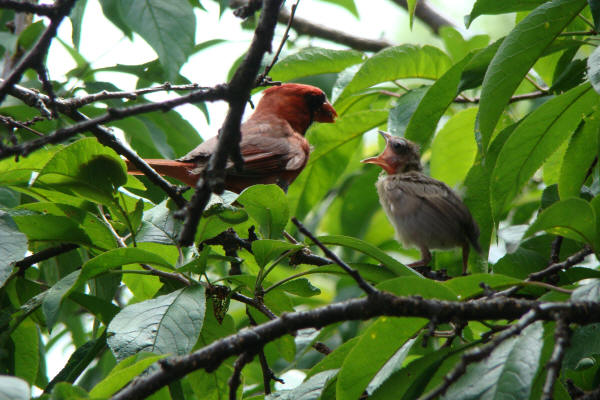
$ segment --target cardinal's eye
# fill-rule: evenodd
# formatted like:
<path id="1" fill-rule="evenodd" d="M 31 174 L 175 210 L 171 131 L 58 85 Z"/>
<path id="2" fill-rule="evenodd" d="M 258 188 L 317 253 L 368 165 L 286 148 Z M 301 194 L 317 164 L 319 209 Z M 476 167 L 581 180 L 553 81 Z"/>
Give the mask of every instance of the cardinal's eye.
<path id="1" fill-rule="evenodd" d="M 320 93 L 316 94 L 310 94 L 307 98 L 307 102 L 310 110 L 316 110 L 320 108 L 326 100 L 325 94 L 324 93 Z"/>

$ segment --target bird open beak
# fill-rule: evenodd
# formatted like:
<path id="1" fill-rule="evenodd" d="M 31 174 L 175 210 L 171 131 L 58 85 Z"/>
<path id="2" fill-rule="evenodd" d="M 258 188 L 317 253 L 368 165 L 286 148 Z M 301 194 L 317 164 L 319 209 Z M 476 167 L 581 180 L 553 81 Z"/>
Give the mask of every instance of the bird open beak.
<path id="1" fill-rule="evenodd" d="M 329 102 L 325 101 L 319 109 L 315 113 L 314 117 L 314 121 L 328 123 L 333 123 L 337 116 L 337 112 Z"/>
<path id="2" fill-rule="evenodd" d="M 377 132 L 386 140 L 386 149 L 382 153 L 377 156 L 364 159 L 359 162 L 363 163 L 367 163 L 374 164 L 379 166 L 389 173 L 393 173 L 393 169 L 390 165 L 386 160 L 384 156 L 387 147 L 388 139 L 392 136 L 388 133 L 381 130 Z"/>

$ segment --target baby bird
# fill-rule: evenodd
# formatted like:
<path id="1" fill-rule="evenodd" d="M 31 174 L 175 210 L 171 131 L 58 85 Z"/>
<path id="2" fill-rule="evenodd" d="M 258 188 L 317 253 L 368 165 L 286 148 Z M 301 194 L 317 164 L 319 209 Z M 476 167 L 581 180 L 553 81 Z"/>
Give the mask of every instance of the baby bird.
<path id="1" fill-rule="evenodd" d="M 389 220 L 395 228 L 398 240 L 408 246 L 413 245 L 420 249 L 422 259 L 408 265 L 411 267 L 426 266 L 431 260 L 430 248 L 444 249 L 462 246 L 463 276 L 466 272 L 470 245 L 477 251 L 481 251 L 478 241 L 479 229 L 468 209 L 454 191 L 444 183 L 427 176 L 422 173 L 418 146 L 409 140 L 380 131 L 386 142 L 385 150 L 378 156 L 365 159 L 360 162 L 380 165 L 388 174 L 380 176 L 376 184 L 380 202 Z"/>

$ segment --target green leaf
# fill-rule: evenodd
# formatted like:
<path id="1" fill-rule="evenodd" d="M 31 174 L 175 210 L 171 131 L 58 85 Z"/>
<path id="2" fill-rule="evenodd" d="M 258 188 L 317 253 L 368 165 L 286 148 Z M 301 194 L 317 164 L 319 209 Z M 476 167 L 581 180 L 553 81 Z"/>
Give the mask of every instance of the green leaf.
<path id="1" fill-rule="evenodd" d="M 310 297 L 321 294 L 321 290 L 317 287 L 313 286 L 309 280 L 305 278 L 299 278 L 287 282 L 278 287 L 282 290 L 295 295 L 303 297 Z"/>
<path id="2" fill-rule="evenodd" d="M 11 217 L 2 211 L 0 211 L 0 288 L 2 287 L 10 275 L 13 268 L 12 263 L 18 261 L 24 257 L 27 251 L 27 238 L 19 229 Z"/>
<path id="3" fill-rule="evenodd" d="M 463 59 L 469 52 L 473 52 L 479 50 L 488 46 L 490 38 L 488 35 L 475 35 L 466 40 L 465 40 L 460 32 L 452 26 L 442 26 L 439 30 L 439 34 L 449 55 L 456 61 Z"/>
<path id="4" fill-rule="evenodd" d="M 252 242 L 252 251 L 258 265 L 263 268 L 270 262 L 281 255 L 283 253 L 293 249 L 299 249 L 303 247 L 301 244 L 294 244 L 277 240 L 265 239 L 263 240 L 256 240 Z"/>
<path id="5" fill-rule="evenodd" d="M 600 3 L 596 0 L 588 0 L 589 5 L 592 16 L 593 17 L 594 25 L 595 30 L 598 31 L 600 30 Z"/>
<path id="6" fill-rule="evenodd" d="M 184 355 L 190 353 L 198 339 L 203 324 L 206 304 L 205 291 L 204 286 L 198 285 L 178 290 L 171 293 L 125 307 L 121 312 L 114 317 L 108 327 L 108 332 L 114 334 L 107 339 L 108 344 L 118 361 L 142 351 L 147 351 L 162 354 Z"/>
<path id="7" fill-rule="evenodd" d="M 378 372 L 403 344 L 427 323 L 426 319 L 418 318 L 400 318 L 380 317 L 364 331 L 359 341 L 352 349 L 344 361 L 338 375 L 336 386 L 336 400 L 354 400 L 358 399 Z M 365 360 L 370 360 L 366 364 Z"/>
<path id="8" fill-rule="evenodd" d="M 414 15 L 417 3 L 417 0 L 407 0 L 407 10 L 409 14 L 409 25 L 411 30 L 412 30 L 414 18 Z"/>
<path id="9" fill-rule="evenodd" d="M 129 358 L 123 360 L 112 370 L 108 376 L 94 386 L 94 387 L 90 392 L 90 397 L 95 398 L 104 398 L 109 397 L 115 393 L 153 364 L 165 356 L 159 355 L 153 355 L 145 353 L 130 356 Z"/>
<path id="10" fill-rule="evenodd" d="M 484 291 L 480 284 L 483 283 L 493 289 L 501 289 L 521 283 L 521 280 L 495 273 L 496 274 L 474 274 L 466 276 L 457 277 L 440 284 L 451 290 L 458 295 L 461 300 L 465 300 L 481 294 L 484 292 Z"/>
<path id="11" fill-rule="evenodd" d="M 266 396 L 265 395 L 265 400 L 311 400 L 318 399 L 329 381 L 337 374 L 337 370 L 327 370 L 314 375 L 293 389 L 289 390 L 278 391 Z"/>
<path id="12" fill-rule="evenodd" d="M 178 113 L 172 110 L 167 112 L 158 112 L 146 113 L 138 117 L 147 128 L 155 143 L 162 142 L 161 154 L 166 155 L 170 158 L 174 158 L 182 156 L 186 154 L 200 144 L 201 140 L 199 133 L 193 126 Z"/>
<path id="13" fill-rule="evenodd" d="M 469 63 L 473 56 L 470 54 L 464 58 L 445 72 L 428 90 L 415 111 L 406 129 L 405 137 L 410 140 L 414 141 L 421 145 L 423 150 L 428 146 L 430 141 L 434 134 L 439 120 L 455 98 L 458 88 L 464 67 Z"/>
<path id="14" fill-rule="evenodd" d="M 100 0 L 100 5 L 101 5 L 104 16 L 123 32 L 124 35 L 131 39 L 132 37 L 132 31 L 124 20 L 121 14 L 120 3 L 122 2 L 119 0 Z"/>
<path id="15" fill-rule="evenodd" d="M 89 260 L 82 266 L 81 273 L 73 287 L 78 287 L 88 280 L 114 268 L 129 264 L 141 263 L 157 265 L 173 270 L 173 265 L 157 254 L 144 250 L 136 248 L 117 248 L 103 253 Z"/>
<path id="16" fill-rule="evenodd" d="M 406 341 L 402 347 L 396 351 L 396 352 L 385 364 L 373 378 L 365 390 L 367 394 L 372 394 L 397 371 L 401 369 L 403 364 L 419 337 L 415 337 Z"/>
<path id="17" fill-rule="evenodd" d="M 39 20 L 28 25 L 24 29 L 19 36 L 18 44 L 25 49 L 28 50 L 36 43 L 38 39 L 45 30 L 45 26 L 43 21 Z"/>
<path id="18" fill-rule="evenodd" d="M 359 16 L 354 0 L 323 0 L 323 1 L 341 6 L 350 12 L 356 17 L 358 18 Z"/>
<path id="19" fill-rule="evenodd" d="M 291 215 L 301 219 L 322 199 L 337 181 L 347 167 L 353 152 L 357 147 L 363 133 L 385 122 L 388 116 L 388 112 L 384 110 L 370 110 L 344 115 L 337 120 L 335 124 L 321 124 L 310 129 L 307 135 L 308 140 L 315 149 L 311 155 L 307 165 L 290 188 L 288 195 L 288 200 L 290 205 Z"/>
<path id="20" fill-rule="evenodd" d="M 107 325 L 120 310 L 121 309 L 108 300 L 106 300 L 97 296 L 86 294 L 75 291 L 70 293 L 69 298 L 86 309 L 96 317 L 100 321 Z"/>
<path id="21" fill-rule="evenodd" d="M 61 385 L 59 382 L 66 382 L 73 383 L 79 376 L 99 354 L 106 346 L 106 332 L 104 331 L 100 337 L 93 339 L 78 347 L 69 358 L 66 364 L 63 368 L 53 379 L 46 388 L 46 392 L 51 391 L 53 387 Z"/>
<path id="22" fill-rule="evenodd" d="M 30 394 L 31 393 L 29 384 L 25 381 L 19 378 L 11 376 L 0 375 L 0 398 L 10 400 L 30 400 Z"/>
<path id="23" fill-rule="evenodd" d="M 360 339 L 360 337 L 354 337 L 343 343 L 336 348 L 329 354 L 311 368 L 306 374 L 307 377 L 310 377 L 320 372 L 333 369 L 339 369 L 344 361 L 348 354 Z"/>
<path id="24" fill-rule="evenodd" d="M 114 236 L 110 230 L 102 220 L 95 215 L 80 208 L 69 205 L 56 202 L 46 202 L 40 201 L 40 202 L 24 204 L 19 208 L 27 209 L 41 213 L 67 217 L 78 225 L 92 241 L 97 248 L 108 249 L 114 248 L 117 244 Z"/>
<path id="25" fill-rule="evenodd" d="M 570 198 L 553 204 L 541 212 L 534 223 L 530 226 L 525 234 L 525 238 L 541 230 L 545 230 L 552 234 L 559 235 L 579 241 L 587 242 L 595 248 L 598 244 L 598 238 L 596 228 L 596 216 L 591 204 L 581 198 Z"/>
<path id="26" fill-rule="evenodd" d="M 425 298 L 452 301 L 456 301 L 458 298 L 456 293 L 446 285 L 440 282 L 435 281 L 415 276 L 404 276 L 388 280 L 377 285 L 378 289 L 392 293 L 401 296 L 419 296 Z"/>
<path id="27" fill-rule="evenodd" d="M 366 58 L 363 53 L 355 50 L 336 50 L 314 47 L 307 47 L 278 61 L 269 73 L 273 80 L 282 81 L 288 81 L 302 77 L 328 73 L 336 73 L 341 71 L 350 66 L 363 62 Z"/>
<path id="28" fill-rule="evenodd" d="M 419 397 L 422 393 L 427 384 L 431 381 L 431 377 L 437 372 L 439 368 L 449 355 L 451 348 L 442 348 L 437 351 L 425 355 L 413 361 L 403 368 L 397 371 L 378 388 L 370 397 L 370 399 L 377 400 L 381 400 L 393 398 L 408 399 L 414 399 Z"/>
<path id="29" fill-rule="evenodd" d="M 513 132 L 504 145 L 498 157 L 492 174 L 490 187 L 493 214 L 497 218 L 506 208 L 512 199 L 535 172 L 552 153 L 574 132 L 582 117 L 595 107 L 598 101 L 598 94 L 594 92 L 589 84 L 584 84 L 546 102 L 526 117 Z"/>
<path id="30" fill-rule="evenodd" d="M 76 2 L 69 16 L 71 22 L 72 28 L 72 41 L 75 47 L 75 49 L 79 49 L 80 40 L 81 36 L 81 30 L 84 12 L 87 4 L 87 0 L 84 0 Z"/>
<path id="31" fill-rule="evenodd" d="M 476 52 L 464 68 L 462 74 L 458 90 L 459 93 L 465 90 L 475 88 L 481 85 L 488 67 L 494 56 L 498 50 L 504 38 L 502 38 L 487 46 L 487 47 Z"/>
<path id="32" fill-rule="evenodd" d="M 14 375 L 26 380 L 30 385 L 34 385 L 38 373 L 38 369 L 40 365 L 40 355 L 44 353 L 41 352 L 39 347 L 41 343 L 40 338 L 40 333 L 36 324 L 30 319 L 26 319 L 17 326 L 10 336 L 14 346 Z"/>
<path id="33" fill-rule="evenodd" d="M 371 244 L 356 238 L 338 235 L 317 237 L 319 241 L 326 245 L 335 245 L 350 248 L 358 251 L 371 257 L 381 263 L 394 272 L 399 276 L 418 276 L 420 275 L 411 268 L 407 267 Z"/>
<path id="34" fill-rule="evenodd" d="M 559 0 L 544 3 L 529 14 L 510 32 L 503 42 L 492 60 L 484 78 L 480 100 L 480 106 L 476 130 L 480 136 L 480 141 L 483 149 L 486 150 L 496 125 L 504 109 L 513 93 L 535 62 L 558 35 L 586 5 L 586 0 Z"/>
<path id="35" fill-rule="evenodd" d="M 474 4 L 472 9 L 469 15 L 465 16 L 465 24 L 468 29 L 474 19 L 481 15 L 493 15 L 510 13 L 514 12 L 531 10 L 546 2 L 548 0 L 506 0 L 502 1 L 490 0 L 477 0 Z"/>
<path id="36" fill-rule="evenodd" d="M 570 141 L 562 163 L 558 185 L 559 194 L 561 199 L 565 199 L 569 197 L 578 197 L 581 187 L 585 180 L 588 170 L 598 153 L 600 126 L 600 113 L 597 112 L 584 119 L 584 124 L 575 132 Z"/>
<path id="37" fill-rule="evenodd" d="M 58 318 L 61 303 L 64 295 L 68 293 L 73 286 L 80 274 L 81 270 L 77 270 L 64 277 L 52 286 L 47 292 L 42 304 L 42 310 L 46 318 L 46 322 L 48 330 L 51 331 Z"/>
<path id="38" fill-rule="evenodd" d="M 520 246 L 515 252 L 504 255 L 494 266 L 494 276 L 501 274 L 521 279 L 525 279 L 530 273 L 538 271 L 548 266 L 548 257 L 539 253 L 539 252 Z"/>
<path id="39" fill-rule="evenodd" d="M 441 77 L 451 66 L 451 59 L 440 50 L 431 46 L 420 47 L 412 45 L 402 45 L 384 49 L 374 55 L 363 63 L 361 67 L 339 96 L 337 102 L 343 98 L 379 83 L 408 78 L 418 78 L 435 80 Z"/>
<path id="40" fill-rule="evenodd" d="M 564 368 L 574 370 L 581 359 L 600 354 L 600 324 L 596 323 L 577 327 L 570 338 L 570 345 L 566 350 L 564 357 L 563 364 Z"/>
<path id="41" fill-rule="evenodd" d="M 576 301 L 582 301 L 597 302 L 600 298 L 600 279 L 592 279 L 587 283 L 583 285 L 577 287 L 573 292 L 571 296 L 571 300 Z"/>
<path id="42" fill-rule="evenodd" d="M 273 184 L 271 185 L 254 185 L 244 190 L 236 200 L 243 205 L 248 215 L 258 223 L 261 231 L 266 238 L 272 238 L 280 236 L 289 218 L 289 208 L 287 199 L 283 191 L 279 186 Z"/>
<path id="43" fill-rule="evenodd" d="M 539 366 L 541 352 L 543 344 L 543 326 L 542 322 L 537 322 L 524 329 L 518 337 L 512 338 L 500 344 L 485 361 L 469 365 L 464 376 L 451 386 L 445 395 L 446 399 L 482 398 L 488 396 L 492 398 L 503 398 L 528 399 L 536 372 Z"/>
<path id="44" fill-rule="evenodd" d="M 79 386 L 76 386 L 69 383 L 64 382 L 60 382 L 55 385 L 53 384 L 51 393 L 50 400 L 60 400 L 67 399 L 76 400 L 89 398 L 88 392 L 83 389 Z M 46 387 L 46 394 L 49 390 Z"/>
<path id="45" fill-rule="evenodd" d="M 136 235 L 136 241 L 141 242 L 150 242 L 171 245 L 176 245 L 178 236 L 182 225 L 181 222 L 173 217 L 173 213 L 167 208 L 167 201 L 165 200 L 156 206 L 144 212 L 142 223 L 140 229 Z"/>
<path id="46" fill-rule="evenodd" d="M 464 180 L 475 159 L 477 151 L 477 146 L 473 131 L 477 110 L 477 108 L 473 107 L 461 111 L 451 117 L 435 136 L 431 150 L 430 175 L 434 178 L 440 180 L 453 187 Z"/>
<path id="47" fill-rule="evenodd" d="M 596 92 L 600 93 L 600 51 L 597 47 L 587 59 L 588 72 L 588 76 L 590 81 Z"/>
<path id="48" fill-rule="evenodd" d="M 78 193 L 93 201 L 111 204 L 114 191 L 127 182 L 127 176 L 125 172 L 125 163 L 113 150 L 100 144 L 95 138 L 86 138 L 73 143 L 56 152 L 40 172 L 37 181 L 53 185 L 61 185 Z"/>
<path id="49" fill-rule="evenodd" d="M 405 137 L 405 131 L 415 111 L 418 107 L 424 96 L 427 93 L 428 87 L 424 86 L 416 89 L 410 90 L 402 95 L 397 101 L 395 106 L 389 111 L 388 124 L 388 131 L 395 136 Z"/>
<path id="50" fill-rule="evenodd" d="M 60 216 L 48 215 L 15 215 L 13 219 L 19 228 L 19 230 L 25 234 L 30 241 L 55 241 L 80 244 L 94 247 L 93 242 L 80 226 L 70 218 Z"/>
<path id="51" fill-rule="evenodd" d="M 193 8 L 188 0 L 172 0 L 167 2 L 159 0 L 131 0 L 124 2 L 120 2 L 120 14 L 128 26 L 137 33 L 155 50 L 166 73 L 166 79 L 173 80 L 177 75 L 179 70 L 193 51 L 195 42 L 196 24 Z"/>

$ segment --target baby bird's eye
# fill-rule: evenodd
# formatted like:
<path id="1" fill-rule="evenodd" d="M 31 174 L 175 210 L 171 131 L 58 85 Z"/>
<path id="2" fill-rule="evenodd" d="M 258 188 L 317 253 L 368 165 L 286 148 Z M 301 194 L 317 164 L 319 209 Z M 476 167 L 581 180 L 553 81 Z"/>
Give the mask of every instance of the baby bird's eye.
<path id="1" fill-rule="evenodd" d="M 406 147 L 404 142 L 402 141 L 393 141 L 391 144 L 394 151 L 399 154 L 402 153 L 404 153 L 406 151 Z"/>

